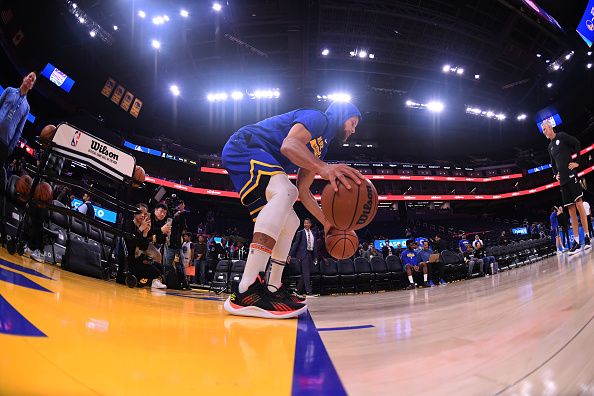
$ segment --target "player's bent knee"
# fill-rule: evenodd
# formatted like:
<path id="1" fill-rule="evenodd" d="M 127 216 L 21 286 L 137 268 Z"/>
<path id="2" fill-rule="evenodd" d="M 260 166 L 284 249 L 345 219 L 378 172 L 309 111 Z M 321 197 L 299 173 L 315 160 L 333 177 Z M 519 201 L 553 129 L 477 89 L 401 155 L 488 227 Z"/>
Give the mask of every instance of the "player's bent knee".
<path id="1" fill-rule="evenodd" d="M 296 233 L 295 232 L 298 228 L 300 224 L 300 220 L 296 213 L 292 210 L 291 210 L 288 215 L 286 220 L 284 228 L 288 233 L 292 234 Z"/>

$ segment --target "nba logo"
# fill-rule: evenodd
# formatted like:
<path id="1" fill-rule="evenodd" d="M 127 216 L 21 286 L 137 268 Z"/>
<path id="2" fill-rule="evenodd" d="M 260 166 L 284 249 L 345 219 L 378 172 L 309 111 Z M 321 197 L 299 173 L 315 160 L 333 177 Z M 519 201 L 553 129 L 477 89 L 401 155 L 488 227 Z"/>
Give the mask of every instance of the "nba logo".
<path id="1" fill-rule="evenodd" d="M 71 142 L 71 146 L 76 147 L 80 138 L 82 134 L 80 131 L 76 131 L 73 137 Z"/>

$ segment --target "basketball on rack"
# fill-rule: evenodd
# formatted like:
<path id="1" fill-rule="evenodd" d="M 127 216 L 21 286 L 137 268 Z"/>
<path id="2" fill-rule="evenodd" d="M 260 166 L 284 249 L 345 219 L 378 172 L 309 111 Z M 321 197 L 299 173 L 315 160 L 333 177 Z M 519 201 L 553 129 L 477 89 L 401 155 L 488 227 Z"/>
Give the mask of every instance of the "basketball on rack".
<path id="1" fill-rule="evenodd" d="M 52 140 L 55 134 L 57 129 L 56 126 L 50 124 L 48 125 L 47 125 L 42 129 L 39 137 L 42 144 L 49 144 Z"/>
<path id="2" fill-rule="evenodd" d="M 339 230 L 357 230 L 363 228 L 372 221 L 376 214 L 378 206 L 378 194 L 373 184 L 367 179 L 362 180 L 360 185 L 349 179 L 351 190 L 347 189 L 342 183 L 338 182 L 338 192 L 336 192 L 328 182 L 322 193 L 321 198 L 322 209 L 326 218 Z"/>
<path id="3" fill-rule="evenodd" d="M 22 175 L 17 182 L 15 188 L 18 200 L 22 202 L 26 202 L 29 198 L 32 185 L 32 178 L 28 175 Z"/>
<path id="4" fill-rule="evenodd" d="M 137 165 L 136 165 L 134 170 L 133 177 L 134 182 L 133 183 L 133 187 L 137 188 L 140 187 L 145 180 L 145 172 L 143 168 Z"/>
<path id="5" fill-rule="evenodd" d="M 336 259 L 344 259 L 352 257 L 355 253 L 359 244 L 358 237 L 354 231 L 347 231 L 339 230 L 335 228 L 331 228 L 326 235 L 325 240 L 326 248 L 329 254 Z"/>
<path id="6" fill-rule="evenodd" d="M 34 191 L 33 197 L 37 200 L 48 204 L 52 202 L 53 196 L 53 190 L 50 184 L 46 182 L 40 182 L 36 187 Z"/>

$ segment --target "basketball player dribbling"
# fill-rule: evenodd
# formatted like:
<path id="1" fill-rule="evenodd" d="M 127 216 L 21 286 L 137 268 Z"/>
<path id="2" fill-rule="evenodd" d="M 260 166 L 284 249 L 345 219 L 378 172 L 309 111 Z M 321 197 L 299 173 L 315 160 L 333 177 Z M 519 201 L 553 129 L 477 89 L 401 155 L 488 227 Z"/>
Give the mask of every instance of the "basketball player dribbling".
<path id="1" fill-rule="evenodd" d="M 552 169 L 555 179 L 559 181 L 563 203 L 563 206 L 568 208 L 571 219 L 571 223 L 574 237 L 574 241 L 569 251 L 569 256 L 578 253 L 581 249 L 579 234 L 579 226 L 576 208 L 580 215 L 580 220 L 585 234 L 584 249 L 586 250 L 591 248 L 591 244 L 589 236 L 589 228 L 590 224 L 586 221 L 587 217 L 583 204 L 583 191 L 579 181 L 578 170 L 580 159 L 580 141 L 574 137 L 563 132 L 556 133 L 549 121 L 544 121 L 542 125 L 543 134 L 550 140 L 548 150 L 551 160 Z M 571 158 L 573 153 L 577 154 L 575 161 Z"/>
<path id="2" fill-rule="evenodd" d="M 325 112 L 311 109 L 297 109 L 241 128 L 231 136 L 222 153 L 223 164 L 240 196 L 241 203 L 247 207 L 254 222 L 254 231 L 244 272 L 238 287 L 227 300 L 224 305 L 226 311 L 235 315 L 280 319 L 295 317 L 308 310 L 303 299 L 287 290 L 280 282 L 293 237 L 301 221 L 292 208 L 298 197 L 308 211 L 322 224 L 326 232 L 332 227 L 310 191 L 316 173 L 329 182 L 337 192 L 337 181 L 350 188 L 353 180 L 359 185 L 364 178 L 358 171 L 343 164 L 328 164 L 322 161 L 332 140 L 336 138 L 344 142 L 352 135 L 361 119 L 361 112 L 351 103 L 332 103 Z M 270 273 L 265 283 L 258 274 L 265 271 L 269 258 L 271 262 Z M 298 170 L 297 187 L 291 183 L 287 174 Z"/>

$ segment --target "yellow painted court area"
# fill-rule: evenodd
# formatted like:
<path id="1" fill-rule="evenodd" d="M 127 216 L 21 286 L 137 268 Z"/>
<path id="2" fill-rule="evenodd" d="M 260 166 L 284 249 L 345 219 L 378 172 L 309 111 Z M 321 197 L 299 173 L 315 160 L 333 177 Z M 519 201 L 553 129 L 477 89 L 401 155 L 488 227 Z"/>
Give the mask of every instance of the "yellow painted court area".
<path id="1" fill-rule="evenodd" d="M 145 289 L 131 289 L 117 284 L 76 275 L 45 264 L 39 264 L 18 256 L 11 256 L 0 249 L 0 257 L 54 278 L 49 280 L 0 265 L 1 271 L 21 274 L 53 292 L 49 293 L 20 286 L 0 280 L 0 295 L 47 337 L 31 337 L 0 334 L 0 348 L 3 356 L 0 360 L 0 395 L 76 395 L 99 394 L 121 395 L 144 394 L 253 394 L 290 394 L 293 371 L 297 320 L 269 321 L 264 319 L 231 317 L 224 312 L 222 301 L 212 293 L 184 292 L 185 298 Z"/>

